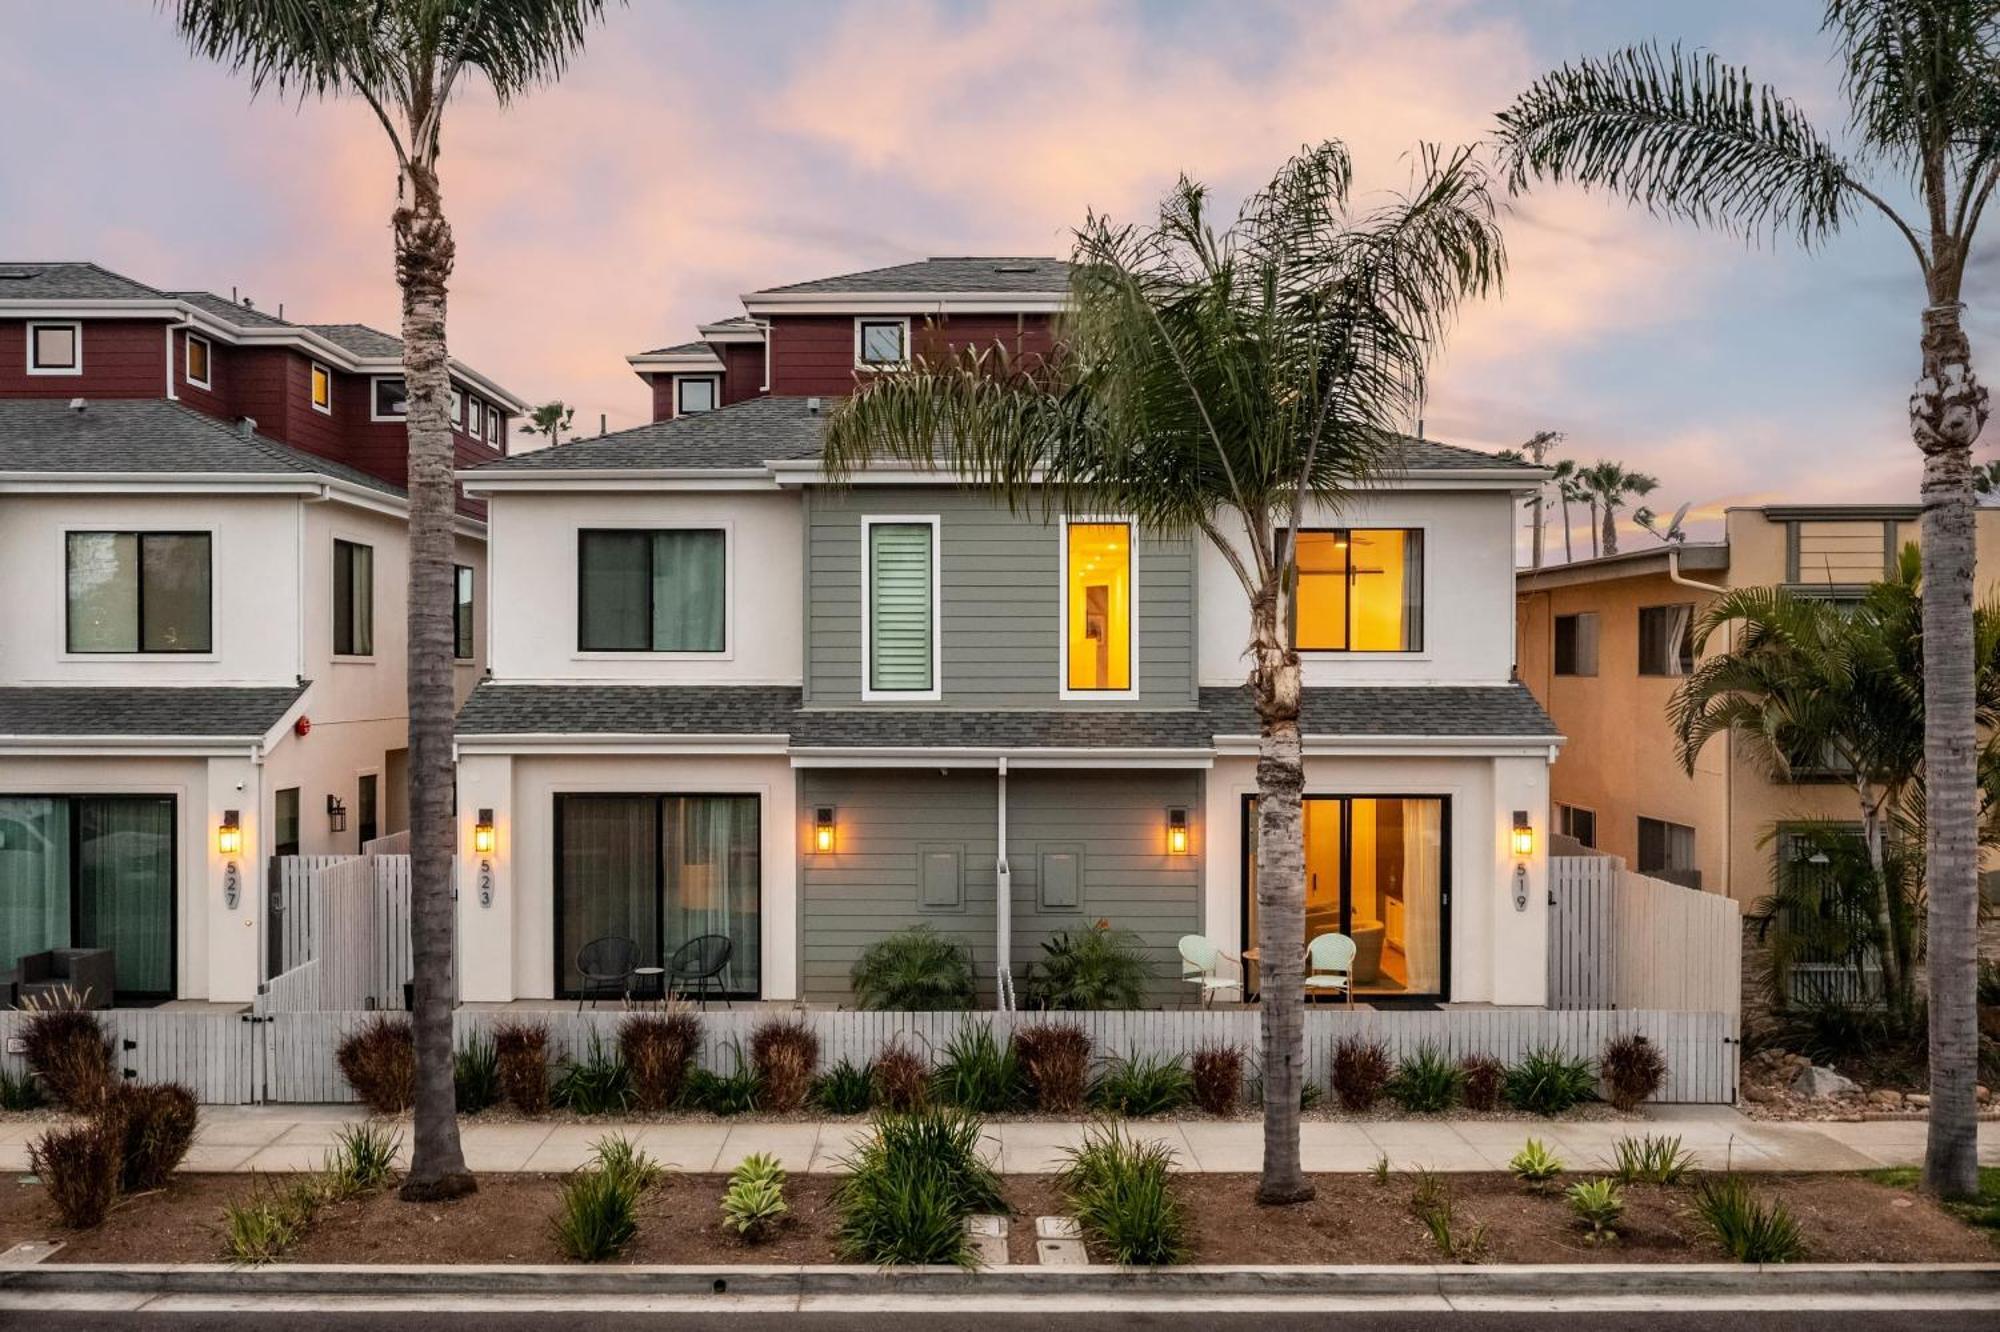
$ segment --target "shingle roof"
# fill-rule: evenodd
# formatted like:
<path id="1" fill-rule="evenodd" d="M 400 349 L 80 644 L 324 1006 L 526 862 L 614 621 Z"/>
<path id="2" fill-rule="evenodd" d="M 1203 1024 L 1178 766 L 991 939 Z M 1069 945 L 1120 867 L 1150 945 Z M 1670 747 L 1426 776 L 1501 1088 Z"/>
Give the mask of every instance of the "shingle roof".
<path id="1" fill-rule="evenodd" d="M 0 400 L 0 473 L 125 473 L 325 476 L 400 497 L 406 493 L 392 484 L 348 466 L 304 452 L 163 399 L 87 400 L 83 411 L 72 410 L 64 400 Z"/>
<path id="2" fill-rule="evenodd" d="M 647 356 L 691 355 L 710 353 L 711 349 L 707 342 L 696 341 L 648 350 L 640 354 Z"/>
<path id="3" fill-rule="evenodd" d="M 0 299 L 71 300 L 165 299 L 167 294 L 87 262 L 0 262 Z"/>
<path id="4" fill-rule="evenodd" d="M 1255 735 L 1259 726 L 1247 692 L 1240 688 L 1202 689 L 1199 704 L 1176 709 L 1066 709 L 995 711 L 889 708 L 804 708 L 797 688 L 755 686 L 515 685 L 486 682 L 476 687 L 457 718 L 459 735 L 599 734 L 676 736 L 785 735 L 794 749 L 832 748 L 1131 749 L 1208 749 L 1216 736 Z M 1523 685 L 1343 687 L 1307 690 L 1303 708 L 1308 737 L 1377 736 L 1548 738 L 1558 734 L 1555 725 Z"/>
<path id="5" fill-rule="evenodd" d="M 286 321 L 270 313 L 208 291 L 192 290 L 170 293 L 176 297 L 205 310 L 223 320 L 238 326 L 274 328 L 294 327 Z"/>
<path id="6" fill-rule="evenodd" d="M 149 736 L 254 740 L 267 734 L 308 687 L 303 685 L 277 687 L 0 687 L 0 737 L 111 738 Z"/>
<path id="7" fill-rule="evenodd" d="M 916 262 L 766 288 L 754 295 L 773 295 L 807 293 L 923 292 L 928 293 L 1063 293 L 1069 288 L 1069 263 L 1049 257 L 970 257 L 935 257 Z"/>
<path id="8" fill-rule="evenodd" d="M 346 323 L 342 324 L 310 324 L 302 326 L 358 357 L 369 358 L 393 358 L 402 355 L 401 339 L 362 324 Z"/>

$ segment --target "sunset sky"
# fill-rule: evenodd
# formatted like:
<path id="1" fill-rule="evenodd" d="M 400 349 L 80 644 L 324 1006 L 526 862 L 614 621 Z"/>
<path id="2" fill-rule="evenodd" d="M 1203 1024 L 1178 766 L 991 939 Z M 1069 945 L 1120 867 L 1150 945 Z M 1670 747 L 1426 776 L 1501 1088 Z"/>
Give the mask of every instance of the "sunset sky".
<path id="1" fill-rule="evenodd" d="M 476 84 L 453 107 L 446 135 L 445 194 L 460 246 L 449 328 L 453 353 L 535 401 L 559 397 L 616 428 L 644 421 L 648 394 L 622 358 L 691 336 L 694 323 L 736 312 L 741 291 L 932 255 L 1061 253 L 1088 209 L 1139 218 L 1184 170 L 1231 204 L 1306 140 L 1344 138 L 1368 187 L 1399 184 L 1413 143 L 1480 139 L 1511 95 L 1552 63 L 1642 38 L 1680 39 L 1747 63 L 1837 130 L 1843 119 L 1815 0 L 1522 0 L 1313 3 L 683 3 L 637 0 L 612 15 L 564 81 L 501 112 Z M 1614 458 L 1662 477 L 1658 507 L 1694 501 L 1701 536 L 1731 502 L 1914 499 L 1919 467 L 1904 418 L 1922 292 L 1911 255 L 1884 225 L 1867 218 L 1818 255 L 1662 223 L 1617 202 L 1553 189 L 1512 201 L 1506 224 L 1512 264 L 1505 296 L 1469 311 L 1438 369 L 1426 430 L 1459 443 L 1501 448 L 1543 428 L 1566 431 L 1568 455 Z M 167 16 L 146 0 L 73 0 L 0 12 L 0 117 L 15 130 L 0 153 L 0 260 L 90 259 L 154 286 L 238 289 L 293 318 L 397 326 L 387 227 L 394 177 L 385 137 L 362 105 L 252 100 L 245 80 L 183 52 Z M 1992 363 L 2000 333 L 1991 305 L 2000 252 L 1996 230 L 1968 286 L 1975 349 Z"/>

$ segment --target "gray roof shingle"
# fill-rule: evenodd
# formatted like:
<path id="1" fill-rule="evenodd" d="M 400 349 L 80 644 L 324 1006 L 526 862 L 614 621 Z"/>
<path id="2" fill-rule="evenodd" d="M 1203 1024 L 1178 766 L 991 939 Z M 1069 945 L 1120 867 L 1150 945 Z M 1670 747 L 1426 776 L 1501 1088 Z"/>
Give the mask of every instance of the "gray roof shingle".
<path id="1" fill-rule="evenodd" d="M 307 684 L 279 687 L 0 687 L 0 737 L 128 738 L 146 736 L 254 740 L 264 736 L 307 689 Z"/>
<path id="2" fill-rule="evenodd" d="M 707 342 L 696 341 L 652 349 L 639 354 L 646 356 L 658 356 L 712 354 L 712 350 Z"/>
<path id="3" fill-rule="evenodd" d="M 86 262 L 0 262 L 0 299 L 73 300 L 166 299 L 168 294 Z"/>
<path id="4" fill-rule="evenodd" d="M 1069 287 L 1069 263 L 1051 257 L 966 257 L 935 257 L 915 262 L 767 288 L 753 294 L 762 296 L 807 293 L 1066 293 Z"/>
<path id="5" fill-rule="evenodd" d="M 1514 683 L 1496 686 L 1347 686 L 1304 690 L 1301 721 L 1307 736 L 1414 736 L 1432 738 L 1461 736 L 1554 737 L 1559 729 L 1524 684 Z M 1202 688 L 1202 707 L 1216 735 L 1239 736 L 1258 734 L 1259 722 L 1247 688 Z"/>
<path id="6" fill-rule="evenodd" d="M 285 328 L 294 327 L 283 319 L 237 300 L 231 300 L 212 292 L 196 290 L 171 293 L 176 297 L 196 306 L 229 323 L 242 327 Z"/>
<path id="7" fill-rule="evenodd" d="M 365 325 L 352 323 L 336 324 L 310 324 L 302 326 L 358 357 L 365 358 L 392 358 L 402 356 L 402 344 L 400 339 Z"/>

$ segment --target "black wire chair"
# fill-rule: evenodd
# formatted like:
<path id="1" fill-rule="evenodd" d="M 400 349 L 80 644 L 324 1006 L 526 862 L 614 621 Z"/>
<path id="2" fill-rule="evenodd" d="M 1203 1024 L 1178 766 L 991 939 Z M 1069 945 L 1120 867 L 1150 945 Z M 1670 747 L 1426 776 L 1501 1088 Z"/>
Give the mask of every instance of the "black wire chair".
<path id="1" fill-rule="evenodd" d="M 727 991 L 721 979 L 732 955 L 733 943 L 726 935 L 708 934 L 692 938 L 675 951 L 669 963 L 666 984 L 669 992 L 681 992 L 688 982 L 693 982 L 698 1005 L 705 1008 L 706 995 L 711 981 L 717 995 L 727 1007 L 731 1007 Z"/>
<path id="2" fill-rule="evenodd" d="M 579 991 L 578 1011 L 582 1012 L 586 998 L 594 1008 L 597 999 L 606 995 L 619 999 L 629 995 L 631 977 L 639 959 L 639 946 L 634 940 L 617 936 L 605 936 L 588 942 L 579 949 L 576 958 L 576 967 L 582 981 Z"/>

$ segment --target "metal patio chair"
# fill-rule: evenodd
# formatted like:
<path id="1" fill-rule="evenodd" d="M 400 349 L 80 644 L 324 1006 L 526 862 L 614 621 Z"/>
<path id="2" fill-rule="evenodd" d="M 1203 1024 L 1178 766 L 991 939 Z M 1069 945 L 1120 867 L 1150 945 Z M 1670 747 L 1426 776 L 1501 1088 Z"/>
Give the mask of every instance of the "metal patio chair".
<path id="1" fill-rule="evenodd" d="M 665 982 L 668 993 L 679 993 L 687 982 L 693 982 L 697 1004 L 705 1009 L 706 997 L 711 982 L 717 995 L 727 1007 L 732 1007 L 721 979 L 733 953 L 733 944 L 728 936 L 717 934 L 705 934 L 689 940 L 676 950 L 669 962 Z"/>
<path id="2" fill-rule="evenodd" d="M 1218 974 L 1221 961 L 1229 956 L 1213 941 L 1202 935 L 1191 934 L 1180 938 L 1177 947 L 1182 959 L 1182 980 L 1200 987 L 1199 1003 L 1204 1007 L 1209 1006 L 1218 992 L 1243 989 L 1242 980 L 1224 977 Z"/>
<path id="3" fill-rule="evenodd" d="M 586 997 L 594 1008 L 598 998 L 607 995 L 621 999 L 629 995 L 631 978 L 639 958 L 639 945 L 631 939 L 618 936 L 604 936 L 588 942 L 579 949 L 576 958 L 576 968 L 582 979 L 577 1010 L 582 1011 Z"/>
<path id="4" fill-rule="evenodd" d="M 1308 944 L 1307 957 L 1308 973 L 1302 984 L 1307 998 L 1329 993 L 1345 992 L 1349 1008 L 1353 1005 L 1353 967 L 1358 945 L 1351 937 L 1337 933 L 1326 933 L 1315 936 Z"/>

